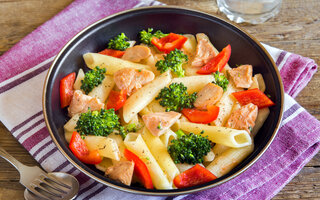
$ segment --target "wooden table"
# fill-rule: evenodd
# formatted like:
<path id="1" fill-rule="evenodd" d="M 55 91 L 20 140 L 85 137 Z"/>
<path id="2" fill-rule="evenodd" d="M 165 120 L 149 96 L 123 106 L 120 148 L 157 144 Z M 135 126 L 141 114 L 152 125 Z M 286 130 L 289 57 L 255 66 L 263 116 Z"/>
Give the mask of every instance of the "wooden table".
<path id="1" fill-rule="evenodd" d="M 283 5 L 280 14 L 266 23 L 259 25 L 240 24 L 239 26 L 246 30 L 262 42 L 314 59 L 320 65 L 320 0 L 283 0 Z M 73 1 L 70 0 L 0 0 L 0 56 L 20 40 L 40 25 L 52 17 Z M 288 185 L 284 187 L 274 199 L 320 199 L 320 156 L 318 153 Z M 15 199 L 23 199 L 23 195 L 24 187 L 19 184 L 19 174 L 12 166 L 2 159 L 0 159 L 0 200 Z M 320 81 L 320 71 L 313 78 L 306 88 L 302 91 L 296 99 L 303 106 L 313 115 L 320 120 L 320 97 L 318 89 Z M 37 165 L 36 161 L 27 152 L 15 139 L 0 122 L 0 145 L 19 160 L 28 165 Z M 179 5 L 208 12 L 213 14 L 217 13 L 222 16 L 218 11 L 216 5 L 215 0 L 161 0 L 165 3 L 171 5 Z"/>

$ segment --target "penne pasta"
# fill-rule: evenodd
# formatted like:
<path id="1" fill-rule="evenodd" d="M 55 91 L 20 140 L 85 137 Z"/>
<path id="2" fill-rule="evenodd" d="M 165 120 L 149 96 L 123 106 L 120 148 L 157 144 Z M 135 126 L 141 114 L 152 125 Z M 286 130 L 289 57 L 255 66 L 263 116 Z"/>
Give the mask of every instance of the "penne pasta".
<path id="1" fill-rule="evenodd" d="M 224 152 L 228 149 L 230 148 L 230 147 L 220 144 L 215 144 L 215 145 L 212 150 L 216 157 L 217 156 L 218 156 Z"/>
<path id="2" fill-rule="evenodd" d="M 255 126 L 253 128 L 251 133 L 252 137 L 256 137 L 255 136 L 263 125 L 265 121 L 268 117 L 270 112 L 269 108 L 263 108 L 258 110 L 258 115 L 255 122 Z"/>
<path id="3" fill-rule="evenodd" d="M 191 57 L 195 54 L 196 50 L 197 42 L 195 36 L 191 34 L 186 34 L 182 35 L 186 37 L 187 38 L 188 38 L 186 42 L 184 44 L 182 48 L 182 50 L 189 56 L 187 57 Z"/>
<path id="4" fill-rule="evenodd" d="M 113 159 L 119 161 L 120 159 L 120 152 L 117 144 L 116 141 L 110 138 L 105 137 L 101 136 L 85 136 L 84 140 L 89 150 L 89 151 L 94 150 L 98 150 L 100 155 L 107 158 Z"/>
<path id="5" fill-rule="evenodd" d="M 141 64 L 135 63 L 110 56 L 100 54 L 96 53 L 87 53 L 83 55 L 83 57 L 87 66 L 91 69 L 96 68 L 94 67 L 99 66 L 101 68 L 106 68 L 106 74 L 108 74 L 113 75 L 115 71 L 119 70 L 123 68 L 127 68 L 142 69 L 152 70 L 150 66 Z"/>
<path id="6" fill-rule="evenodd" d="M 115 83 L 112 76 L 108 75 L 106 75 L 104 79 L 101 84 L 100 84 L 91 91 L 88 95 L 88 96 L 95 97 L 100 100 L 100 101 L 104 103 L 108 97 L 110 92 L 111 92 L 112 88 L 114 87 Z"/>
<path id="7" fill-rule="evenodd" d="M 80 116 L 80 114 L 77 114 L 73 116 L 64 126 L 65 138 L 68 143 L 70 143 L 71 138 L 74 131 L 76 131 L 75 126 L 76 128 L 76 124 Z"/>
<path id="8" fill-rule="evenodd" d="M 169 84 L 171 80 L 171 75 L 169 71 L 167 71 L 151 82 L 141 88 L 134 93 L 128 98 L 123 107 L 123 116 L 124 122 L 128 123 L 131 119 L 153 100 L 154 100 L 162 88 L 163 88 Z"/>
<path id="9" fill-rule="evenodd" d="M 102 161 L 98 164 L 95 165 L 96 168 L 104 172 L 108 169 L 107 168 L 111 167 L 113 164 L 112 160 L 109 158 L 104 157 Z"/>
<path id="10" fill-rule="evenodd" d="M 141 110 L 140 114 L 141 116 L 144 115 L 157 112 L 165 112 L 166 108 L 165 110 L 165 107 L 162 107 L 159 102 L 158 100 L 154 100 L 144 108 Z"/>
<path id="11" fill-rule="evenodd" d="M 72 132 L 65 130 L 65 138 L 68 143 L 70 143 L 70 142 L 73 132 Z"/>
<path id="12" fill-rule="evenodd" d="M 179 171 L 169 154 L 166 147 L 162 142 L 159 137 L 154 136 L 150 133 L 146 127 L 145 127 L 141 133 L 142 137 L 146 143 L 150 151 L 159 165 L 163 171 L 167 176 L 168 179 L 171 184 L 173 183 L 173 179 L 179 174 Z"/>
<path id="13" fill-rule="evenodd" d="M 210 83 L 214 80 L 214 76 L 212 75 L 199 75 L 197 76 L 189 76 L 178 78 L 174 78 L 172 79 L 172 83 L 183 83 L 187 88 L 187 92 L 190 94 L 194 92 L 196 92 L 200 91 L 203 87 L 209 83 Z"/>
<path id="14" fill-rule="evenodd" d="M 215 154 L 214 154 L 212 149 L 206 154 L 208 155 L 204 156 L 204 162 L 210 162 L 214 160 L 215 156 Z"/>
<path id="15" fill-rule="evenodd" d="M 112 133 L 108 135 L 107 138 L 109 138 L 113 139 L 116 143 L 118 147 L 119 151 L 120 157 L 119 161 L 126 160 L 124 157 L 124 151 L 125 147 L 122 136 L 118 135 L 114 134 L 116 133 Z M 116 160 L 112 160 L 112 162 L 118 161 Z"/>
<path id="16" fill-rule="evenodd" d="M 254 144 L 248 146 L 240 148 L 231 148 L 227 150 L 220 155 L 215 158 L 206 168 L 218 178 L 226 174 L 239 164 L 250 154 L 251 154 L 254 148 Z"/>
<path id="17" fill-rule="evenodd" d="M 264 80 L 262 75 L 261 74 L 257 74 L 253 76 L 255 77 L 257 81 L 259 86 L 259 90 L 263 92 L 264 92 L 266 88 Z"/>
<path id="18" fill-rule="evenodd" d="M 236 89 L 232 83 L 229 83 L 227 87 L 227 89 L 223 94 L 219 102 L 215 104 L 221 109 L 219 109 L 219 113 L 217 119 L 211 123 L 212 125 L 219 126 L 224 126 L 231 113 L 231 112 L 236 100 L 233 98 L 231 94 L 234 92 L 241 91 L 242 89 Z"/>
<path id="19" fill-rule="evenodd" d="M 180 128 L 185 131 L 190 132 L 197 134 L 201 134 L 203 137 L 208 136 L 208 139 L 215 143 L 220 144 L 231 147 L 238 148 L 250 145 L 252 144 L 252 141 L 250 136 L 248 132 L 244 130 L 238 130 L 224 127 L 212 126 L 202 124 L 198 124 L 189 122 L 180 122 Z"/>
<path id="20" fill-rule="evenodd" d="M 171 141 L 171 140 L 176 139 L 177 139 L 177 136 L 175 132 L 174 132 L 170 129 L 169 128 L 166 132 L 159 137 L 162 142 L 165 146 L 167 148 Z"/>
<path id="21" fill-rule="evenodd" d="M 252 77 L 252 83 L 250 87 L 247 89 L 253 89 L 258 88 L 259 90 L 259 85 L 257 80 L 256 77 Z"/>
<path id="22" fill-rule="evenodd" d="M 81 90 L 81 88 L 80 88 L 82 83 L 80 82 L 84 79 L 85 75 L 84 71 L 80 68 L 78 72 L 77 77 L 74 84 L 74 90 Z"/>
<path id="23" fill-rule="evenodd" d="M 126 137 L 124 141 L 125 146 L 132 152 L 138 156 L 146 165 L 148 169 L 153 183 L 156 189 L 172 189 L 172 184 L 168 181 L 167 177 L 157 162 L 147 146 L 145 142 L 140 134 L 130 133 L 126 136 Z"/>

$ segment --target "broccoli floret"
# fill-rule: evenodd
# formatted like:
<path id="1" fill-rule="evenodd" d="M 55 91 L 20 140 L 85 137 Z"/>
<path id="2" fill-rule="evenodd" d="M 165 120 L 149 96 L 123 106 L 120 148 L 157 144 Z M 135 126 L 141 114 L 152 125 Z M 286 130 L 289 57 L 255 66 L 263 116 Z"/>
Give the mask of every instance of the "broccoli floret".
<path id="1" fill-rule="evenodd" d="M 168 70 L 169 69 L 173 71 L 178 77 L 183 77 L 184 75 L 184 70 L 182 67 L 183 64 L 188 61 L 188 56 L 181 51 L 181 50 L 176 49 L 172 51 L 164 57 L 164 60 L 159 60 L 156 64 L 157 70 L 158 70 L 162 73 Z"/>
<path id="2" fill-rule="evenodd" d="M 168 146 L 168 151 L 171 156 L 173 160 L 176 164 L 181 163 L 185 163 L 192 164 L 201 163 L 203 162 L 203 158 L 211 149 L 212 144 L 210 140 L 208 140 L 207 136 L 205 137 L 191 133 L 187 135 L 182 132 L 184 131 L 178 130 L 176 134 L 178 135 L 178 138 L 171 141 L 171 145 Z"/>
<path id="3" fill-rule="evenodd" d="M 187 87 L 185 86 L 181 83 L 173 83 L 169 85 L 169 87 L 162 88 L 156 99 L 157 100 L 161 99 L 159 103 L 160 103 L 161 106 L 166 107 L 166 111 L 175 111 L 179 112 L 184 108 L 194 108 L 193 104 L 196 98 L 197 93 L 195 92 L 191 94 L 187 94 Z"/>
<path id="4" fill-rule="evenodd" d="M 75 129 L 82 135 L 90 135 L 103 136 L 107 136 L 114 131 L 118 131 L 120 135 L 125 135 L 125 131 L 123 127 L 120 125 L 119 118 L 115 113 L 114 109 L 102 109 L 99 111 L 92 111 L 89 109 L 86 113 L 82 113 L 80 116 L 78 121 L 77 121 Z"/>
<path id="5" fill-rule="evenodd" d="M 128 132 L 136 132 L 138 129 L 137 125 L 134 123 L 130 123 L 132 124 L 129 124 L 125 126 L 125 130 Z"/>
<path id="6" fill-rule="evenodd" d="M 147 32 L 146 30 L 144 30 L 140 31 L 139 34 L 140 39 L 141 43 L 148 44 L 146 45 L 151 45 L 151 41 L 152 37 L 162 38 L 163 37 L 167 36 L 168 34 L 161 33 L 163 32 L 159 30 L 155 31 L 157 32 L 151 33 L 153 32 L 153 28 L 148 28 Z"/>
<path id="7" fill-rule="evenodd" d="M 98 66 L 93 69 L 93 70 L 88 71 L 85 75 L 84 79 L 82 80 L 81 81 L 81 86 L 80 88 L 87 94 L 93 90 L 93 88 L 94 88 L 100 84 L 101 84 L 105 77 L 104 72 L 105 74 L 106 70 L 105 68 L 100 69 Z"/>
<path id="8" fill-rule="evenodd" d="M 214 83 L 219 86 L 223 88 L 224 91 L 228 90 L 227 89 L 227 87 L 229 83 L 228 79 L 222 74 L 221 75 L 219 71 L 217 71 L 213 74 L 214 76 L 214 81 L 211 83 Z"/>
<path id="9" fill-rule="evenodd" d="M 129 47 L 130 45 L 131 44 L 127 41 L 129 40 L 127 36 L 123 33 L 120 34 L 113 39 L 110 40 L 108 44 L 108 48 L 111 49 L 119 50 L 123 51 Z"/>

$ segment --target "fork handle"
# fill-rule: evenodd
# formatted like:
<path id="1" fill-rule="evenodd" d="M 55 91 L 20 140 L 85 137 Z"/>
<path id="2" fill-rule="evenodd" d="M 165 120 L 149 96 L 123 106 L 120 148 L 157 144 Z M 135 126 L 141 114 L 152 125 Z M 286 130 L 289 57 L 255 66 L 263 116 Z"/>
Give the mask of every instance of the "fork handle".
<path id="1" fill-rule="evenodd" d="M 12 156 L 0 146 L 0 156 L 6 160 L 10 163 L 20 172 L 20 170 L 24 165 Z"/>

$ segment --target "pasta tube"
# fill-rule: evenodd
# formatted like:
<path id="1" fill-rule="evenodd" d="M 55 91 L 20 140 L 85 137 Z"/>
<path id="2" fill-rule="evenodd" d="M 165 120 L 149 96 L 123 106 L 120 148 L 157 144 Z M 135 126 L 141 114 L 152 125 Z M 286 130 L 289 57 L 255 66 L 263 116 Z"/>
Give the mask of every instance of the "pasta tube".
<path id="1" fill-rule="evenodd" d="M 224 92 L 219 102 L 216 104 L 220 109 L 217 119 L 210 124 L 218 126 L 224 126 L 230 115 L 232 110 L 235 103 L 235 99 L 233 98 L 231 94 L 234 92 L 241 91 L 242 89 L 236 89 L 232 83 L 229 83 L 227 87 L 227 91 Z"/>
<path id="2" fill-rule="evenodd" d="M 248 146 L 240 148 L 231 148 L 227 150 L 220 155 L 215 158 L 206 168 L 218 178 L 228 173 L 229 172 L 240 163 L 250 154 L 253 152 L 254 146 L 253 144 Z"/>
<path id="3" fill-rule="evenodd" d="M 203 87 L 209 83 L 210 83 L 214 80 L 214 76 L 212 75 L 202 75 L 198 76 L 189 76 L 178 78 L 176 78 L 172 79 L 172 83 L 182 83 L 187 87 L 187 91 L 189 94 L 191 93 L 200 91 Z"/>
<path id="4" fill-rule="evenodd" d="M 167 176 L 168 179 L 170 183 L 173 183 L 173 179 L 179 174 L 179 171 L 169 154 L 166 147 L 159 138 L 159 137 L 154 136 L 150 133 L 146 127 L 145 127 L 142 132 L 142 136 L 148 147 L 150 151 L 154 156 L 155 160 L 156 160 L 163 171 Z"/>
<path id="5" fill-rule="evenodd" d="M 148 169 L 153 183 L 156 189 L 172 189 L 172 184 L 170 184 L 165 173 L 164 173 L 159 165 L 140 134 L 130 133 L 129 133 L 126 137 L 124 141 L 125 146 L 132 152 L 138 156 L 146 165 Z"/>
<path id="6" fill-rule="evenodd" d="M 145 107 L 159 94 L 160 90 L 169 84 L 171 80 L 171 75 L 169 71 L 167 71 L 151 82 L 141 88 L 134 93 L 128 98 L 123 107 L 123 116 L 124 122 L 128 123 L 131 119 Z"/>
<path id="7" fill-rule="evenodd" d="M 167 148 L 171 141 L 172 140 L 177 138 L 177 136 L 175 132 L 174 132 L 170 129 L 169 128 L 166 132 L 159 137 L 162 142 L 165 146 Z"/>
<path id="8" fill-rule="evenodd" d="M 255 122 L 255 126 L 253 127 L 251 135 L 253 136 L 251 137 L 255 137 L 255 136 L 260 129 L 263 125 L 265 121 L 268 117 L 270 112 L 269 108 L 263 108 L 258 110 L 258 115 Z"/>
<path id="9" fill-rule="evenodd" d="M 108 75 L 106 75 L 104 79 L 101 84 L 100 84 L 91 91 L 88 95 L 92 97 L 96 97 L 98 99 L 103 103 L 105 102 L 109 95 L 109 94 L 114 86 L 115 84 L 115 83 L 112 76 Z"/>
<path id="10" fill-rule="evenodd" d="M 252 140 L 248 132 L 244 130 L 238 130 L 230 128 L 223 127 L 213 126 L 188 122 L 180 122 L 180 128 L 183 130 L 188 132 L 192 132 L 196 134 L 200 134 L 203 136 L 208 136 L 208 139 L 215 143 L 235 148 L 238 148 L 250 145 L 252 144 Z M 200 133 L 203 132 L 202 134 Z"/>
<path id="11" fill-rule="evenodd" d="M 120 152 L 117 144 L 116 141 L 110 138 L 105 137 L 101 136 L 85 136 L 84 140 L 89 150 L 98 150 L 100 155 L 104 157 L 113 159 L 119 161 L 120 159 Z"/>
<path id="12" fill-rule="evenodd" d="M 96 68 L 94 67 L 99 66 L 101 68 L 106 68 L 106 74 L 108 74 L 113 75 L 116 71 L 121 69 L 124 68 L 145 69 L 152 71 L 151 67 L 150 66 L 141 64 L 135 63 L 118 58 L 112 57 L 113 56 L 104 55 L 96 53 L 87 53 L 83 55 L 83 57 L 87 66 L 91 69 Z"/>

